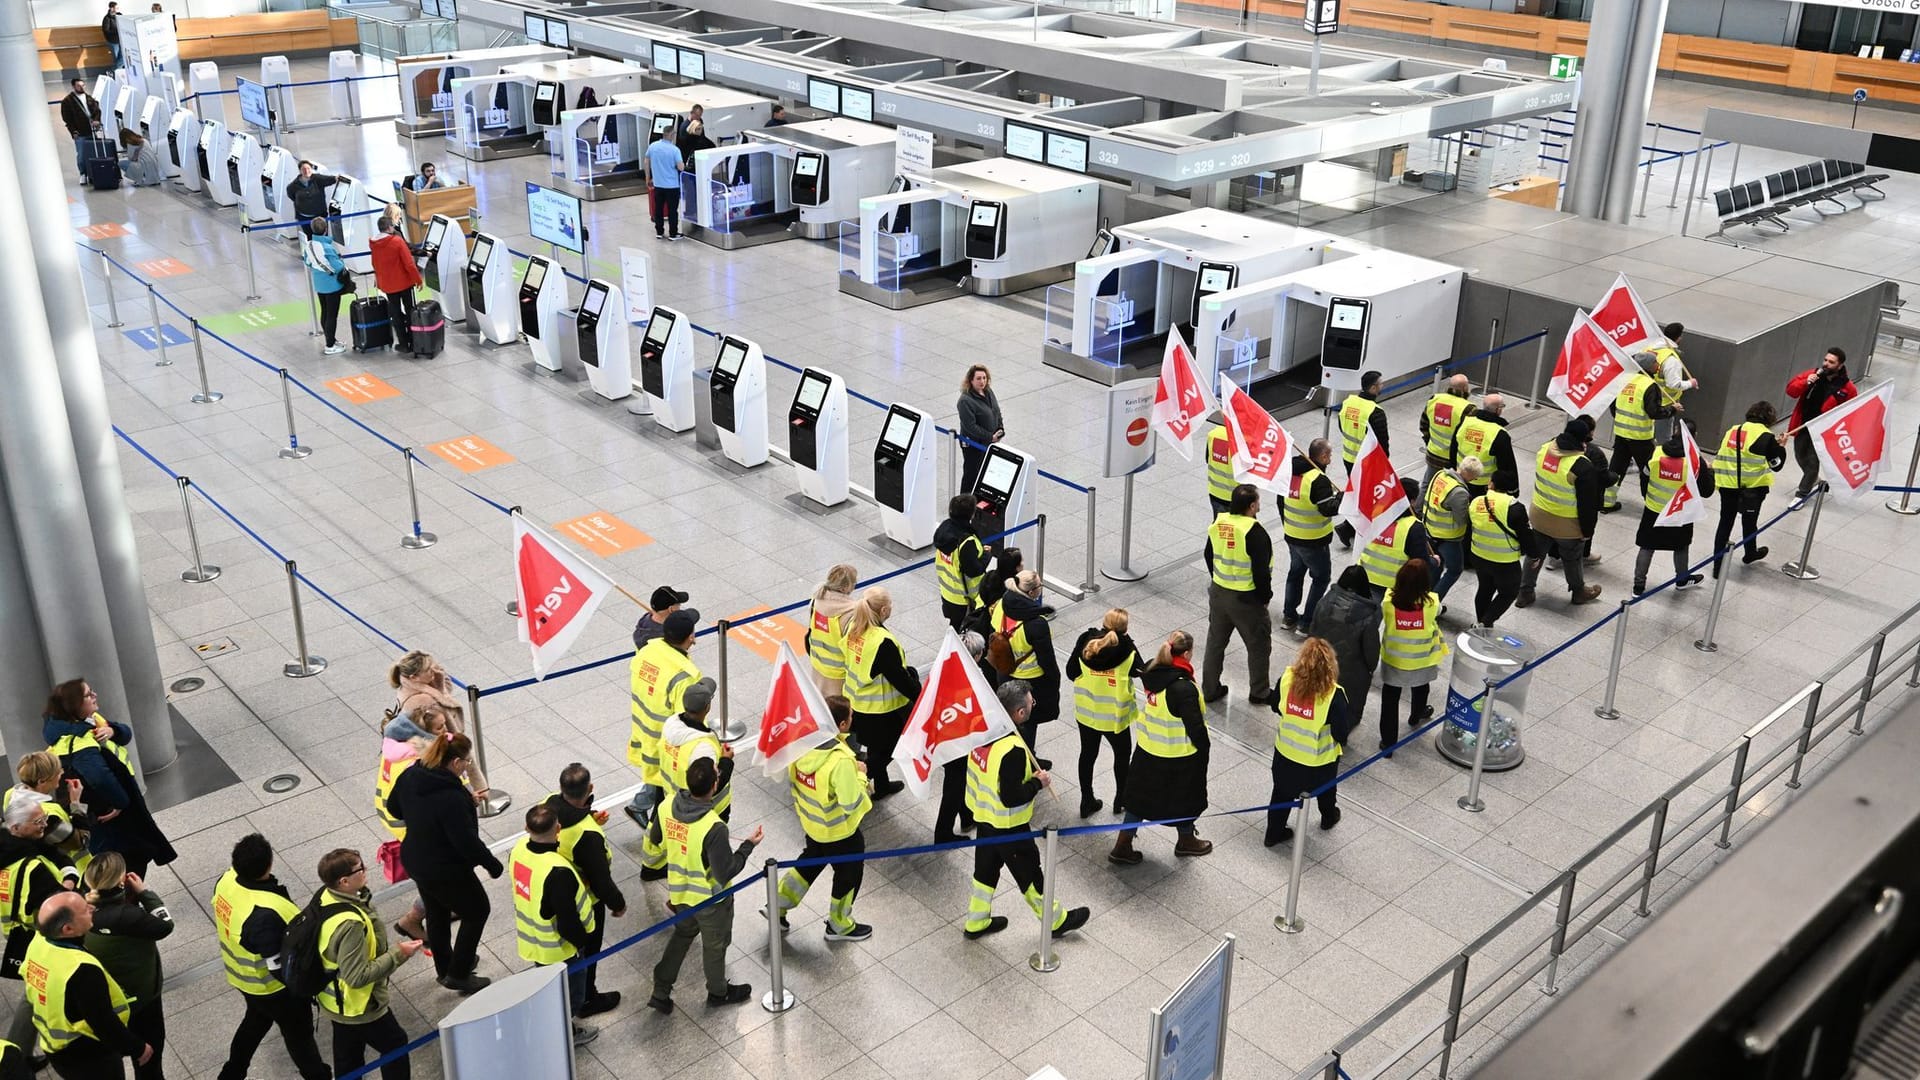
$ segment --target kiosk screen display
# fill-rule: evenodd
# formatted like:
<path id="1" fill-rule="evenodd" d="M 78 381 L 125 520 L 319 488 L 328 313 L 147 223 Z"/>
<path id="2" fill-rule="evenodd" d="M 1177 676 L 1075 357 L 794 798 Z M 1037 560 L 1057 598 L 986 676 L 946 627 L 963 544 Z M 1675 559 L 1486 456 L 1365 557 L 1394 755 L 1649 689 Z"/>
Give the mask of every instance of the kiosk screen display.
<path id="1" fill-rule="evenodd" d="M 470 257 L 470 268 L 477 271 L 483 271 L 488 264 L 493 250 L 493 240 L 482 237 L 476 239 Z"/>
<path id="2" fill-rule="evenodd" d="M 537 102 L 544 103 L 549 103 L 553 101 L 558 90 L 558 84 L 549 82 L 542 82 L 536 85 L 535 97 Z"/>
<path id="3" fill-rule="evenodd" d="M 458 20 L 458 13 L 456 0 L 441 0 L 440 5 L 440 16 L 445 19 L 450 20 Z"/>
<path id="4" fill-rule="evenodd" d="M 997 225 L 999 218 L 1000 208 L 997 203 L 974 203 L 970 218 L 970 225 L 993 227 Z"/>
<path id="5" fill-rule="evenodd" d="M 918 419 L 912 415 L 896 410 L 890 416 L 882 435 L 882 442 L 904 450 L 909 447 L 918 426 Z"/>
<path id="6" fill-rule="evenodd" d="M 677 122 L 676 116 L 672 114 L 656 114 L 653 119 L 651 127 L 651 135 L 656 138 L 661 135 L 671 133 L 675 127 Z"/>
<path id="7" fill-rule="evenodd" d="M 743 366 L 748 351 L 744 344 L 728 339 L 723 344 L 716 362 L 716 369 L 727 376 L 737 378 Z"/>
<path id="8" fill-rule="evenodd" d="M 443 242 L 446 230 L 446 221 L 437 217 L 430 222 L 423 246 L 431 249 L 438 249 Z"/>
<path id="9" fill-rule="evenodd" d="M 1046 145 L 1046 164 L 1067 170 L 1084 173 L 1087 169 L 1088 151 L 1088 140 L 1081 137 L 1049 132 L 1045 135 Z"/>
<path id="10" fill-rule="evenodd" d="M 810 77 L 808 81 L 808 101 L 809 107 L 838 115 L 841 110 L 841 90 L 840 85 Z"/>
<path id="11" fill-rule="evenodd" d="M 683 49 L 679 51 L 679 74 L 684 78 L 696 81 L 704 81 L 704 52 Z"/>
<path id="12" fill-rule="evenodd" d="M 794 169 L 795 175 L 803 177 L 811 177 L 818 174 L 820 161 L 819 157 L 809 154 L 796 155 Z"/>
<path id="13" fill-rule="evenodd" d="M 577 253 L 584 253 L 581 204 L 577 197 L 552 189 L 528 183 L 526 189 L 530 227 L 529 231 L 534 239 Z"/>
<path id="14" fill-rule="evenodd" d="M 656 42 L 652 46 L 652 66 L 659 72 L 669 74 L 678 74 L 678 50 L 672 45 Z"/>
<path id="15" fill-rule="evenodd" d="M 1202 294 L 1210 294 L 1225 291 L 1231 287 L 1232 269 L 1224 267 L 1206 266 L 1200 270 L 1198 289 Z"/>
<path id="16" fill-rule="evenodd" d="M 545 260 L 533 259 L 528 262 L 526 274 L 522 286 L 537 291 L 542 287 L 547 273 L 547 264 Z"/>
<path id="17" fill-rule="evenodd" d="M 588 288 L 583 298 L 580 310 L 581 315 L 590 316 L 597 319 L 604 307 L 608 294 L 607 288 L 599 282 L 594 282 L 589 284 Z"/>
<path id="18" fill-rule="evenodd" d="M 523 35 L 530 40 L 544 44 L 547 40 L 546 27 L 546 19 L 530 14 L 523 15 L 524 25 Z"/>
<path id="19" fill-rule="evenodd" d="M 1000 455 L 990 455 L 983 471 L 979 486 L 1000 494 L 1010 494 L 1018 472 L 1019 464 L 1017 460 L 1011 457 Z"/>
<path id="20" fill-rule="evenodd" d="M 236 78 L 236 89 L 243 121 L 252 126 L 265 129 L 271 126 L 267 92 L 265 86 L 242 78 Z"/>
<path id="21" fill-rule="evenodd" d="M 421 14 L 431 17 L 440 17 L 441 11 L 438 0 L 420 0 Z"/>
<path id="22" fill-rule="evenodd" d="M 547 20 L 547 41 L 550 45 L 561 48 L 570 48 L 570 25 L 560 20 Z"/>
<path id="23" fill-rule="evenodd" d="M 1004 127 L 1004 147 L 1006 156 L 1039 163 L 1044 160 L 1044 134 L 1041 130 L 1012 122 L 1007 122 Z"/>
<path id="24" fill-rule="evenodd" d="M 1357 331 L 1362 329 L 1365 316 L 1365 306 L 1358 304 L 1337 301 L 1332 304 L 1329 315 L 1329 324 L 1330 328 Z"/>
<path id="25" fill-rule="evenodd" d="M 821 409 L 825 399 L 829 383 L 825 377 L 808 371 L 803 377 L 797 392 L 796 401 L 798 405 L 817 412 Z"/>
<path id="26" fill-rule="evenodd" d="M 842 114 L 850 118 L 870 122 L 873 118 L 873 93 L 867 90 L 849 86 L 842 89 Z"/>
<path id="27" fill-rule="evenodd" d="M 675 326 L 676 320 L 674 316 L 656 307 L 650 316 L 642 343 L 664 348 Z"/>

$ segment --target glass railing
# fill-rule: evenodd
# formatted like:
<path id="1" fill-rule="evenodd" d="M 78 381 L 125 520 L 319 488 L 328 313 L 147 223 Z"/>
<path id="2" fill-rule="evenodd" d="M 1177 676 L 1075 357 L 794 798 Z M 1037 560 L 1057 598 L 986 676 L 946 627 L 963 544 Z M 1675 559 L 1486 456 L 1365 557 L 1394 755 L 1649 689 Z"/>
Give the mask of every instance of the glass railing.
<path id="1" fill-rule="evenodd" d="M 920 254 L 919 237 L 911 233 L 898 234 L 877 230 L 871 238 L 863 237 L 858 219 L 848 219 L 839 223 L 839 268 L 841 273 L 859 277 L 866 243 L 872 243 L 876 269 L 873 284 L 889 291 L 899 291 L 902 267 Z"/>
<path id="2" fill-rule="evenodd" d="M 1135 308 L 1131 298 L 1122 293 L 1112 296 L 1095 297 L 1090 305 L 1089 348 L 1087 358 L 1108 366 L 1117 367 L 1121 365 L 1126 344 L 1134 335 Z M 1069 351 L 1074 349 L 1074 315 L 1076 292 L 1073 284 L 1055 284 L 1046 290 L 1043 334 L 1046 345 Z"/>
<path id="3" fill-rule="evenodd" d="M 1244 327 L 1236 327 L 1220 333 L 1215 340 L 1215 370 L 1229 373 L 1234 382 L 1244 388 L 1249 388 L 1254 378 L 1258 359 L 1258 336 Z"/>
<path id="4" fill-rule="evenodd" d="M 442 19 L 421 18 L 410 9 L 392 5 L 382 5 L 371 11 L 363 5 L 335 6 L 335 13 L 340 17 L 352 17 L 356 23 L 358 42 L 362 54 L 393 60 L 404 56 L 454 51 L 457 47 L 458 24 Z"/>

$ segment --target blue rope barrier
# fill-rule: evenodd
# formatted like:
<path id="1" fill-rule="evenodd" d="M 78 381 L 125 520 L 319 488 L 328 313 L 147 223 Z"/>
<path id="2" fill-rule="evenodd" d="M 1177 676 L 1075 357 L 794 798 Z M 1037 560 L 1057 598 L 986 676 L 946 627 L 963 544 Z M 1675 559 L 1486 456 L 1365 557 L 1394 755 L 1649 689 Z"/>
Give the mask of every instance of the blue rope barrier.
<path id="1" fill-rule="evenodd" d="M 1530 343 L 1546 336 L 1548 331 L 1542 330 L 1518 339 L 1504 343 L 1493 348 L 1461 359 L 1449 361 L 1439 367 L 1438 372 L 1424 372 L 1409 376 L 1383 387 L 1380 393 L 1383 398 L 1418 385 L 1429 382 L 1437 374 L 1444 374 L 1486 359 L 1506 350 Z"/>

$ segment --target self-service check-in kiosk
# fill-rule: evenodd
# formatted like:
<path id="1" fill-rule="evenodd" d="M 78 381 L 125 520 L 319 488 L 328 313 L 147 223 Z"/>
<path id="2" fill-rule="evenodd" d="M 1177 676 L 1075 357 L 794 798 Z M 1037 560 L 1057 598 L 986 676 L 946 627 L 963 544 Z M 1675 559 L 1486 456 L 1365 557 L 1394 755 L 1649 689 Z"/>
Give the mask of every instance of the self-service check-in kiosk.
<path id="1" fill-rule="evenodd" d="M 131 83 L 121 85 L 117 88 L 116 96 L 112 101 L 113 129 L 106 134 L 118 144 L 119 140 L 118 131 L 131 128 L 130 120 L 137 122 L 139 118 L 139 109 L 144 103 L 145 94 Z"/>
<path id="2" fill-rule="evenodd" d="M 770 458 L 766 397 L 766 363 L 763 351 L 756 343 L 728 335 L 722 338 L 717 358 L 711 374 L 709 391 L 710 413 L 726 457 L 742 466 L 751 467 L 763 464 Z"/>
<path id="3" fill-rule="evenodd" d="M 202 183 L 197 166 L 197 142 L 201 129 L 200 123 L 191 109 L 181 108 L 174 112 L 169 123 L 166 137 L 167 157 L 171 171 L 182 186 L 192 191 L 200 191 Z"/>
<path id="4" fill-rule="evenodd" d="M 846 383 L 840 376 L 814 368 L 804 369 L 788 412 L 789 453 L 802 494 L 822 505 L 833 506 L 845 501 L 849 496 L 847 401 Z"/>
<path id="5" fill-rule="evenodd" d="M 981 536 L 993 536 L 1033 519 L 1035 515 L 1032 482 L 1036 467 L 1031 456 L 1001 444 L 994 444 L 989 449 L 972 493 L 976 501 L 975 527 Z M 997 550 L 1003 542 L 995 542 L 992 546 Z"/>
<path id="6" fill-rule="evenodd" d="M 796 206 L 811 207 L 822 205 L 832 197 L 826 169 L 826 158 L 823 153 L 811 150 L 800 150 L 795 152 L 792 174 L 792 200 Z"/>
<path id="7" fill-rule="evenodd" d="M 969 259 L 990 260 L 1001 258 L 1006 252 L 1006 204 L 995 201 L 981 200 L 971 204 L 965 239 L 965 257 Z"/>
<path id="8" fill-rule="evenodd" d="M 935 456 L 932 419 L 925 412 L 895 403 L 888 410 L 874 454 L 873 492 L 880 509 L 884 535 L 907 548 L 918 549 L 931 545 L 937 523 L 935 509 Z"/>
<path id="9" fill-rule="evenodd" d="M 1370 302 L 1364 299 L 1331 297 L 1328 304 L 1327 324 L 1322 344 L 1322 385 L 1333 391 L 1358 391 L 1360 387 L 1360 370 L 1365 357 L 1370 317 Z"/>
<path id="10" fill-rule="evenodd" d="M 271 217 L 262 186 L 254 181 L 262 175 L 263 162 L 260 144 L 254 136 L 246 133 L 232 135 L 225 167 L 231 187 L 238 195 L 247 221 L 260 221 Z"/>
<path id="11" fill-rule="evenodd" d="M 671 431 L 688 431 L 694 424 L 692 323 L 684 313 L 664 306 L 655 306 L 650 314 L 641 345 L 639 384 L 657 423 Z"/>
<path id="12" fill-rule="evenodd" d="M 356 273 L 370 273 L 372 268 L 369 250 L 373 231 L 372 216 L 366 213 L 369 209 L 368 193 L 360 180 L 342 174 L 329 191 L 330 232 L 346 265 Z"/>
<path id="13" fill-rule="evenodd" d="M 588 284 L 579 308 L 573 313 L 577 352 L 591 386 L 601 396 L 610 400 L 619 400 L 631 396 L 633 384 L 628 327 L 623 316 L 626 302 L 620 288 L 604 280 L 594 278 Z M 562 319 L 560 332 L 564 332 L 566 320 Z M 557 266 L 552 273 L 561 274 Z"/>
<path id="14" fill-rule="evenodd" d="M 559 319 L 560 310 L 567 305 L 565 274 L 547 258 L 530 255 L 520 286 L 518 297 L 521 333 L 526 337 L 534 360 L 539 366 L 555 372 L 562 370 Z"/>
<path id="15" fill-rule="evenodd" d="M 238 197 L 228 185 L 224 163 L 229 149 L 230 139 L 225 124 L 219 121 L 205 121 L 202 126 L 197 149 L 197 168 L 202 188 L 220 205 L 232 206 L 238 202 Z"/>
<path id="16" fill-rule="evenodd" d="M 170 109 L 165 99 L 157 95 L 149 95 L 142 104 L 137 129 L 142 136 L 150 141 L 160 140 L 170 114 Z"/>
<path id="17" fill-rule="evenodd" d="M 290 130 L 296 122 L 291 84 L 290 66 L 288 58 L 282 55 L 263 56 L 260 62 L 260 81 L 266 91 L 269 118 L 273 126 L 281 130 Z"/>
<path id="18" fill-rule="evenodd" d="M 517 309 L 511 294 L 509 259 L 503 244 L 489 234 L 479 233 L 474 236 L 465 271 L 468 326 L 479 333 L 483 342 L 494 345 L 505 345 L 513 342 L 516 331 L 514 324 Z"/>
<path id="19" fill-rule="evenodd" d="M 434 215 L 430 220 L 421 250 L 424 283 L 441 304 L 444 317 L 449 321 L 461 322 L 466 320 L 468 308 L 465 275 L 468 252 L 463 229 L 451 218 L 444 215 Z"/>
<path id="20" fill-rule="evenodd" d="M 266 216 L 275 223 L 285 224 L 295 221 L 293 201 L 285 192 L 286 185 L 298 177 L 298 160 L 290 150 L 278 146 L 267 148 L 264 153 L 259 178 L 261 193 L 261 204 L 267 211 Z"/>

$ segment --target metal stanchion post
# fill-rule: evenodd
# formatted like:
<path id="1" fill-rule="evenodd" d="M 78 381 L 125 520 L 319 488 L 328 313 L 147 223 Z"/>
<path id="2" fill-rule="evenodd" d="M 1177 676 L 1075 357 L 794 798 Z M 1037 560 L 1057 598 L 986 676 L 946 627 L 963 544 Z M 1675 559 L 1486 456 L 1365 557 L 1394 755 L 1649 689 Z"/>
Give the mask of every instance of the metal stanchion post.
<path id="1" fill-rule="evenodd" d="M 1311 793 L 1303 791 L 1297 797 L 1300 819 L 1291 841 L 1293 846 L 1284 914 L 1274 920 L 1275 928 L 1285 934 L 1298 934 L 1306 928 L 1306 923 L 1298 912 L 1299 893 L 1304 867 L 1305 851 L 1310 824 Z"/>
<path id="2" fill-rule="evenodd" d="M 1486 677 L 1484 681 L 1484 689 L 1478 726 L 1475 732 L 1475 745 L 1468 792 L 1457 800 L 1457 805 L 1462 809 L 1476 813 L 1482 812 L 1486 808 L 1479 796 L 1484 767 L 1485 747 L 1494 717 L 1497 683 L 1493 677 Z"/>
<path id="3" fill-rule="evenodd" d="M 1122 514 L 1119 543 L 1120 547 L 1119 559 L 1117 563 L 1109 565 L 1102 570 L 1103 575 L 1113 580 L 1127 582 L 1140 580 L 1147 576 L 1145 572 L 1134 569 L 1131 565 L 1131 534 L 1135 477 L 1133 473 L 1128 473 L 1123 480 L 1122 505 Z"/>
<path id="4" fill-rule="evenodd" d="M 1800 777 L 1805 757 L 1811 747 L 1812 733 L 1818 721 L 1818 714 L 1825 684 L 1815 684 L 1814 692 L 1809 696 L 1804 712 L 1803 724 L 1796 748 L 1795 756 L 1788 780 L 1785 786 L 1791 789 L 1798 789 L 1801 785 Z"/>
<path id="5" fill-rule="evenodd" d="M 1440 1080 L 1447 1080 L 1451 1063 L 1451 1055 L 1458 1036 L 1459 1023 L 1465 996 L 1469 958 L 1469 954 L 1461 953 L 1457 957 L 1448 995 L 1447 1015 L 1442 1031 L 1442 1047 L 1439 1060 L 1438 1073 Z"/>
<path id="6" fill-rule="evenodd" d="M 181 580 L 191 583 L 204 583 L 216 579 L 221 573 L 221 567 L 206 563 L 202 556 L 188 493 L 191 482 L 187 476 L 179 476 L 177 480 L 194 566 L 181 574 Z"/>
<path id="7" fill-rule="evenodd" d="M 962 480 L 961 469 L 962 447 L 959 434 L 954 432 L 949 442 L 948 465 L 949 489 L 952 494 L 961 494 Z"/>
<path id="8" fill-rule="evenodd" d="M 310 329 L 308 333 L 309 338 L 322 336 L 319 320 L 319 309 L 317 295 L 309 279 L 309 297 Z"/>
<path id="9" fill-rule="evenodd" d="M 1906 479 L 1903 489 L 1898 500 L 1889 500 L 1886 505 L 1888 509 L 1900 514 L 1909 516 L 1920 514 L 1920 507 L 1910 505 L 1912 494 L 1916 481 L 1916 476 L 1920 474 L 1920 436 L 1917 436 Z"/>
<path id="10" fill-rule="evenodd" d="M 1635 216 L 1643 219 L 1646 215 L 1646 203 L 1651 184 L 1654 155 L 1650 151 L 1642 169 L 1639 206 Z"/>
<path id="11" fill-rule="evenodd" d="M 1616 694 L 1625 645 L 1630 605 L 1629 601 L 1621 600 L 1617 609 L 1617 621 L 1603 703 L 1593 711 L 1597 717 L 1610 720 L 1619 719 L 1620 714 L 1615 707 Z"/>
<path id="12" fill-rule="evenodd" d="M 1098 591 L 1100 587 L 1097 580 L 1096 567 L 1097 511 L 1096 486 L 1088 485 L 1086 492 L 1086 507 L 1087 513 L 1085 563 L 1083 580 L 1081 587 L 1083 591 L 1090 594 Z"/>
<path id="13" fill-rule="evenodd" d="M 357 99 L 357 89 L 354 78 L 350 77 L 342 80 L 346 85 L 346 93 L 348 104 L 348 117 L 346 122 L 350 126 L 359 126 L 361 122 Z"/>
<path id="14" fill-rule="evenodd" d="M 1722 567 L 1715 577 L 1714 589 L 1702 638 L 1695 640 L 1694 647 L 1700 651 L 1709 653 L 1718 652 L 1718 647 L 1714 638 L 1728 574 L 1728 568 L 1724 565 L 1735 544 L 1721 554 Z"/>
<path id="15" fill-rule="evenodd" d="M 1430 391 L 1431 395 L 1440 393 L 1445 375 L 1445 363 L 1436 363 L 1434 367 L 1432 383 Z"/>
<path id="16" fill-rule="evenodd" d="M 1557 970 L 1566 945 L 1566 934 L 1571 917 L 1571 909 L 1576 879 L 1575 872 L 1565 871 L 1559 898 L 1554 932 L 1549 948 L 1549 962 L 1545 973 L 1547 978 L 1541 992 L 1549 996 L 1557 994 Z"/>
<path id="17" fill-rule="evenodd" d="M 224 394 L 210 389 L 205 360 L 201 328 L 197 318 L 189 317 L 193 345 L 201 390 L 191 398 L 192 402 L 200 404 L 216 403 L 224 398 Z"/>
<path id="18" fill-rule="evenodd" d="M 118 313 L 117 306 L 117 299 L 114 292 L 111 269 L 112 261 L 104 252 L 100 251 L 102 276 L 109 310 L 108 328 L 118 328 L 124 325 Z"/>
<path id="19" fill-rule="evenodd" d="M 405 549 L 418 550 L 430 547 L 437 542 L 437 534 L 423 531 L 420 526 L 420 516 L 414 472 L 414 458 L 411 447 L 404 447 L 403 452 L 405 464 L 408 498 L 411 516 L 411 532 L 402 538 L 399 545 Z"/>
<path id="20" fill-rule="evenodd" d="M 748 731 L 745 719 L 729 718 L 728 669 L 729 637 L 732 624 L 729 619 L 720 619 L 717 623 L 718 671 L 717 676 L 717 694 L 719 705 L 719 726 L 715 729 L 721 741 L 729 743 L 736 742 L 746 737 Z"/>
<path id="21" fill-rule="evenodd" d="M 1323 438 L 1332 439 L 1333 420 L 1335 409 L 1331 407 L 1327 407 L 1323 409 Z"/>
<path id="22" fill-rule="evenodd" d="M 250 239 L 252 230 L 250 225 L 245 219 L 246 211 L 243 203 L 241 212 L 242 216 L 241 232 L 247 272 L 248 288 L 245 299 L 249 301 L 259 300 L 261 297 L 257 284 L 254 249 Z"/>
<path id="23" fill-rule="evenodd" d="M 474 749 L 474 759 L 482 775 L 491 775 L 487 765 L 480 707 L 481 690 L 478 686 L 468 685 L 467 690 L 472 745 Z M 492 817 L 500 814 L 510 807 L 512 800 L 511 794 L 490 786 L 486 797 L 477 807 L 480 817 Z"/>
<path id="24" fill-rule="evenodd" d="M 766 906 L 768 926 L 768 945 L 771 986 L 760 1002 L 766 1011 L 777 1014 L 791 1009 L 796 1004 L 792 993 L 785 988 L 784 977 L 783 938 L 778 890 L 778 861 L 769 857 L 766 862 L 764 871 L 767 893 Z"/>
<path id="25" fill-rule="evenodd" d="M 1539 403 L 1539 395 L 1541 391 L 1541 378 L 1544 368 L 1544 359 L 1547 351 L 1548 339 L 1548 328 L 1542 328 L 1536 347 L 1536 358 L 1530 382 L 1528 404 L 1530 408 L 1537 408 Z"/>
<path id="26" fill-rule="evenodd" d="M 1045 831 L 1043 881 L 1040 916 L 1038 920 L 1040 931 L 1040 943 L 1038 951 L 1030 955 L 1029 965 L 1036 972 L 1049 973 L 1059 969 L 1059 959 L 1052 946 L 1053 916 L 1057 883 L 1057 828 L 1049 827 Z"/>
<path id="27" fill-rule="evenodd" d="M 1043 580 L 1046 576 L 1044 571 L 1046 548 L 1047 514 L 1041 513 L 1036 515 L 1036 531 L 1034 569 L 1037 575 Z"/>
<path id="28" fill-rule="evenodd" d="M 298 441 L 294 414 L 291 403 L 290 388 L 290 376 L 288 370 L 283 367 L 278 372 L 282 385 L 283 405 L 286 417 L 289 446 L 278 450 L 278 456 L 283 459 L 295 460 L 307 458 L 313 451 L 311 446 L 302 446 Z"/>
<path id="29" fill-rule="evenodd" d="M 152 325 L 161 359 L 155 362 L 156 367 L 172 366 L 173 362 L 168 355 L 164 327 L 161 319 L 155 286 L 148 282 L 147 289 Z"/>
<path id="30" fill-rule="evenodd" d="M 1686 155 L 1682 153 L 1675 153 L 1672 159 L 1675 164 L 1675 175 L 1668 208 L 1675 209 L 1679 207 L 1679 193 Z"/>
<path id="31" fill-rule="evenodd" d="M 298 679 L 312 677 L 326 670 L 328 663 L 325 658 L 312 655 L 308 652 L 301 602 L 297 565 L 294 560 L 286 560 L 285 565 L 290 596 L 297 653 L 296 659 L 284 665 L 283 673 L 286 677 Z"/>
<path id="32" fill-rule="evenodd" d="M 1823 481 L 1816 489 L 1800 556 L 1798 560 L 1784 564 L 1781 569 L 1787 576 L 1802 580 L 1817 580 L 1820 576 L 1820 572 L 1810 564 L 1810 556 L 1827 488 Z"/>

